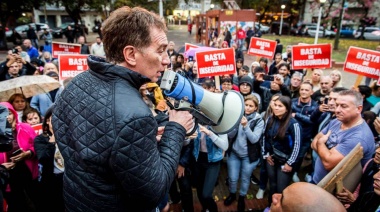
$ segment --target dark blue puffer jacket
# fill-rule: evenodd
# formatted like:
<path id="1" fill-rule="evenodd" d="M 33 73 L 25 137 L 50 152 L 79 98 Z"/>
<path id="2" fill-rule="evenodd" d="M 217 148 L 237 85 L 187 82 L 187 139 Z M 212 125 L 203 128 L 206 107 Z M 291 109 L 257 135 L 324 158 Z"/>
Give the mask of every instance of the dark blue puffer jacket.
<path id="1" fill-rule="evenodd" d="M 318 108 L 318 103 L 311 99 L 309 103 L 305 104 L 302 104 L 299 99 L 300 98 L 295 98 L 293 99 L 292 100 L 292 112 L 295 113 L 295 117 L 294 117 L 301 126 L 302 128 L 302 137 L 305 141 L 305 139 L 309 139 L 309 141 L 312 137 L 313 132 L 314 124 L 310 119 L 311 114 Z"/>
<path id="2" fill-rule="evenodd" d="M 89 56 L 88 61 L 90 70 L 76 76 L 62 93 L 53 114 L 53 123 L 56 141 L 63 156 L 65 165 L 64 182 L 64 195 L 66 211 L 98 212 L 103 211 L 117 212 L 126 211 L 152 211 L 168 191 L 176 173 L 180 153 L 185 136 L 185 129 L 179 124 L 172 122 L 167 122 L 161 141 L 157 143 L 156 137 L 158 125 L 149 109 L 143 100 L 138 90 L 141 85 L 149 80 L 139 74 L 124 67 L 108 63 L 100 58 Z"/>

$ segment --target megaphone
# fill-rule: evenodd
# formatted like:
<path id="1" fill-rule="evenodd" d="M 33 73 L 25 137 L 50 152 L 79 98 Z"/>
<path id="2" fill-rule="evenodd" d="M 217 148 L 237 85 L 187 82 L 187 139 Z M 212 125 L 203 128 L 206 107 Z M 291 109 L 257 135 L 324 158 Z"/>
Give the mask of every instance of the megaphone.
<path id="1" fill-rule="evenodd" d="M 201 113 L 192 113 L 195 118 L 201 119 L 200 124 L 205 124 L 210 125 L 212 131 L 222 134 L 225 134 L 229 132 L 239 125 L 244 111 L 244 101 L 242 95 L 235 91 L 225 91 L 222 93 L 213 93 L 203 89 L 202 87 L 190 81 L 174 71 L 165 71 L 161 81 L 160 88 L 164 90 L 165 95 L 180 101 L 189 103 L 194 111 L 198 107 Z M 190 106 L 183 106 L 189 108 Z M 204 120 L 209 120 L 208 122 Z"/>

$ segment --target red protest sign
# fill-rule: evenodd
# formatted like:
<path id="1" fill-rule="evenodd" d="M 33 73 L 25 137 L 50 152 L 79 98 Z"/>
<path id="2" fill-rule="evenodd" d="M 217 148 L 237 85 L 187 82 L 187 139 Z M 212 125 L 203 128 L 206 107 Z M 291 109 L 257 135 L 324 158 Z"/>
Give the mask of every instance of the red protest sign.
<path id="1" fill-rule="evenodd" d="M 377 79 L 380 77 L 380 52 L 361 48 L 355 47 L 350 47 L 347 54 L 343 69 L 345 71 Z"/>
<path id="2" fill-rule="evenodd" d="M 199 46 L 193 44 L 187 43 L 185 43 L 185 52 L 190 49 L 193 48 L 199 48 Z"/>
<path id="3" fill-rule="evenodd" d="M 265 39 L 255 37 L 251 37 L 250 45 L 248 50 L 247 54 L 255 56 L 263 57 L 271 59 L 275 56 L 274 55 L 277 43 L 276 41 Z"/>
<path id="4" fill-rule="evenodd" d="M 54 58 L 58 58 L 58 55 L 63 54 L 80 54 L 81 50 L 81 44 L 64 43 L 58 42 L 52 42 L 52 57 Z"/>
<path id="5" fill-rule="evenodd" d="M 332 45 L 330 44 L 310 44 L 308 45 L 296 45 L 292 47 L 292 69 L 316 68 L 331 68 L 332 64 L 331 60 L 332 50 Z"/>
<path id="6" fill-rule="evenodd" d="M 58 59 L 59 61 L 59 68 L 60 80 L 65 80 L 65 79 L 70 77 L 74 77 L 84 71 L 88 70 L 87 59 L 88 55 L 78 54 L 72 54 L 70 55 L 66 54 L 62 54 L 64 55 L 59 55 Z"/>
<path id="7" fill-rule="evenodd" d="M 36 134 L 37 135 L 39 135 L 43 133 L 43 129 L 42 124 L 38 124 L 30 126 L 32 127 Z"/>
<path id="8" fill-rule="evenodd" d="M 235 52 L 233 48 L 223 48 L 225 49 L 212 50 L 197 52 L 196 51 L 195 56 L 197 63 L 197 71 L 199 78 L 210 76 L 214 76 L 228 74 L 233 74 L 236 72 L 235 65 Z"/>

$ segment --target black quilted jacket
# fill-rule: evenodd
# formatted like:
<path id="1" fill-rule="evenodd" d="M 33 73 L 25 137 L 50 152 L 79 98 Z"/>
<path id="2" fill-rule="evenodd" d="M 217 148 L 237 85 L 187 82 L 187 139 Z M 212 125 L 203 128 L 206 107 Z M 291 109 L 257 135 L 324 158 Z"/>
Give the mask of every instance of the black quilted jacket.
<path id="1" fill-rule="evenodd" d="M 63 91 L 53 114 L 53 123 L 56 140 L 65 161 L 64 188 L 64 197 L 67 211 L 79 211 L 88 212 L 93 211 L 106 212 L 129 211 L 152 211 L 168 190 L 174 177 L 179 159 L 179 155 L 185 135 L 185 129 L 179 124 L 172 122 L 168 122 L 160 143 L 156 142 L 157 123 L 138 92 L 138 88 L 148 80 L 135 72 L 123 67 L 107 63 L 101 59 L 90 55 L 88 61 L 90 69 L 74 78 L 67 88 Z"/>

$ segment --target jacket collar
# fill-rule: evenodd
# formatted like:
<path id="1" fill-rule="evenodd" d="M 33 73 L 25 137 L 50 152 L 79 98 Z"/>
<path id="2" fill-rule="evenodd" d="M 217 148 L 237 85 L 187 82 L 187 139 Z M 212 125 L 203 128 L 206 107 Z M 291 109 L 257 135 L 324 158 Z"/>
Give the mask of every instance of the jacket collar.
<path id="1" fill-rule="evenodd" d="M 307 106 L 311 106 L 312 99 L 310 97 L 309 103 L 308 101 Z M 298 105 L 301 105 L 300 96 L 298 99 Z"/>
<path id="2" fill-rule="evenodd" d="M 134 87 L 138 89 L 144 84 L 151 81 L 150 80 L 150 79 L 140 74 L 125 67 L 109 63 L 103 57 L 99 57 L 91 55 L 87 58 L 88 62 L 88 65 L 91 71 L 92 71 L 107 78 L 112 78 L 119 77 L 127 81 Z"/>

